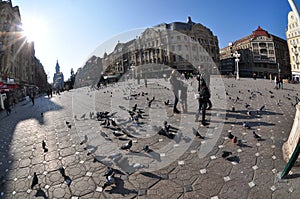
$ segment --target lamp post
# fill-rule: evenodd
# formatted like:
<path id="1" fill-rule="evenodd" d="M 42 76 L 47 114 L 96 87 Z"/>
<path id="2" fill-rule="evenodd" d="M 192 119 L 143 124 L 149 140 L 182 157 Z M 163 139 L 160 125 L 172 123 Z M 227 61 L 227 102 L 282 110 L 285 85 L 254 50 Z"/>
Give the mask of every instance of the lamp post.
<path id="1" fill-rule="evenodd" d="M 297 49 L 297 45 L 294 41 L 293 48 L 294 46 L 294 51 L 293 52 L 295 56 L 295 61 L 296 65 L 294 69 L 297 70 L 299 69 L 298 52 Z"/>
<path id="2" fill-rule="evenodd" d="M 236 50 L 234 54 L 233 52 L 233 57 L 235 57 L 236 69 L 236 79 L 239 80 L 239 67 L 238 62 L 240 61 L 239 56 L 240 58 L 240 55 Z"/>

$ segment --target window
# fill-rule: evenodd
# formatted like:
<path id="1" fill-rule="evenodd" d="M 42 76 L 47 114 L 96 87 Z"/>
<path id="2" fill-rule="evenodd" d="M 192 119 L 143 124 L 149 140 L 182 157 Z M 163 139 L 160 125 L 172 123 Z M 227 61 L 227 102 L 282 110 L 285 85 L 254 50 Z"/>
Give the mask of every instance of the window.
<path id="1" fill-rule="evenodd" d="M 177 36 L 177 40 L 180 41 L 181 39 L 181 37 L 179 36 Z"/>
<path id="2" fill-rule="evenodd" d="M 178 45 L 178 51 L 181 51 L 182 47 L 181 45 Z"/>
<path id="3" fill-rule="evenodd" d="M 186 60 L 189 60 L 189 56 L 190 55 L 186 54 Z"/>
<path id="4" fill-rule="evenodd" d="M 258 44 L 260 45 L 258 46 L 262 47 L 266 47 L 266 43 L 262 42 Z"/>

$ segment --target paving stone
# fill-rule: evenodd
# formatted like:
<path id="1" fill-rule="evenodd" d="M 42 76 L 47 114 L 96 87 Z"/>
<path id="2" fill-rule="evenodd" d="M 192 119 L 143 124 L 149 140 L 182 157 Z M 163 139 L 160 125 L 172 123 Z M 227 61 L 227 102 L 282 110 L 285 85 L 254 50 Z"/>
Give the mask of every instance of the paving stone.
<path id="1" fill-rule="evenodd" d="M 274 90 L 275 100 L 270 98 L 265 89 L 272 90 L 274 85 L 263 79 L 254 80 L 241 78 L 237 88 L 235 79 L 222 79 L 232 99 L 240 95 L 243 101 L 235 104 L 227 95 L 226 108 L 220 108 L 224 104 L 216 98 L 216 89 L 212 89 L 213 110 L 207 111 L 211 123 L 209 128 L 200 128 L 201 130 L 219 129 L 223 128 L 219 138 L 212 145 L 212 149 L 204 158 L 199 158 L 198 153 L 204 145 L 209 143 L 216 132 L 207 132 L 205 141 L 191 137 L 190 147 L 182 151 L 183 153 L 166 165 L 143 177 L 138 170 L 131 174 L 116 175 L 117 185 L 110 186 L 102 192 L 98 191 L 105 181 L 104 173 L 109 162 L 116 163 L 106 158 L 104 163 L 94 162 L 92 155 L 88 157 L 83 145 L 79 144 L 84 134 L 89 134 L 91 139 L 89 144 L 105 145 L 109 142 L 96 143 L 99 125 L 97 121 L 88 119 L 83 120 L 79 119 L 83 112 L 76 113 L 77 109 L 85 110 L 87 114 L 90 109 L 90 94 L 86 96 L 87 88 L 82 88 L 82 93 L 77 93 L 80 89 L 62 93 L 58 96 L 54 96 L 51 100 L 38 98 L 35 106 L 17 106 L 18 111 L 25 114 L 13 114 L 0 120 L 0 125 L 6 127 L 0 129 L 0 134 L 4 135 L 0 139 L 0 173 L 4 174 L 5 182 L 4 187 L 0 186 L 0 191 L 9 199 L 14 192 L 14 198 L 34 198 L 36 191 L 27 192 L 32 179 L 33 172 L 37 172 L 42 189 L 47 193 L 49 198 L 129 198 L 138 197 L 139 190 L 147 190 L 141 198 L 211 198 L 216 196 L 220 198 L 298 198 L 299 194 L 295 187 L 299 187 L 300 181 L 295 175 L 300 172 L 299 168 L 293 167 L 289 183 L 277 183 L 276 178 L 277 173 L 282 171 L 286 164 L 282 159 L 282 145 L 288 136 L 295 112 L 295 107 L 275 105 L 277 100 L 286 101 L 283 96 L 288 94 L 292 96 L 300 90 L 296 85 L 286 84 L 286 90 Z M 173 98 L 173 94 L 169 89 L 166 93 L 165 85 L 169 82 L 161 82 L 163 86 L 152 84 L 146 89 L 142 86 L 138 91 L 148 91 L 149 97 L 156 96 L 158 100 L 152 108 L 145 110 L 154 112 L 165 108 L 168 118 L 158 115 L 162 119 L 156 124 L 161 125 L 161 121 L 168 120 L 169 123 L 180 127 L 183 132 L 187 129 L 184 125 L 180 126 L 180 121 L 188 118 L 194 114 L 184 114 L 173 115 L 171 108 L 158 104 L 164 100 Z M 156 134 L 149 134 L 143 138 L 134 139 L 133 149 L 139 151 L 144 145 L 149 144 L 153 150 L 158 152 L 162 161 L 170 157 L 171 151 L 159 151 L 168 144 L 172 145 L 172 150 L 180 149 L 184 144 Z M 97 92 L 95 107 L 96 111 L 111 110 L 112 98 L 101 91 L 89 91 L 90 93 Z M 250 117 L 246 115 L 244 105 L 246 101 L 254 108 L 260 107 L 263 101 L 266 105 L 266 110 L 256 117 Z M 266 140 L 258 142 L 252 138 L 252 130 L 243 130 L 241 124 L 246 120 L 251 124 L 253 129 Z M 228 161 L 220 157 L 222 149 L 231 151 L 240 158 L 238 163 Z M 62 166 L 66 167 L 66 173 L 73 180 L 69 189 L 58 170 Z M 228 129 L 241 140 L 245 146 L 237 146 L 227 139 Z M 262 96 L 258 94 L 255 100 L 248 100 L 249 90 L 254 91 L 264 91 Z M 136 103 L 141 107 L 146 105 L 146 100 L 142 97 L 129 103 L 131 107 Z M 41 146 L 41 140 L 46 140 L 49 151 L 44 155 Z M 104 155 L 111 154 L 111 146 L 103 146 L 103 150 L 108 150 L 103 154 L 97 154 L 102 150 L 97 150 L 96 155 Z M 129 164 L 135 164 L 136 158 L 125 153 L 121 155 L 127 155 Z M 76 110 L 71 109 L 72 96 L 78 105 Z M 115 96 L 117 92 L 123 94 L 120 86 L 112 89 Z M 72 129 L 68 129 L 65 124 L 65 120 L 72 121 Z M 125 142 L 113 139 L 119 147 Z M 157 166 L 161 163 L 152 159 L 150 163 Z M 41 121 L 39 114 L 42 110 L 45 114 Z M 113 135 L 111 130 L 103 129 L 109 135 Z M 145 123 L 151 122 L 151 118 L 145 118 Z M 235 113 L 230 111 L 233 105 L 236 109 Z M 222 121 L 221 117 L 226 115 L 226 120 Z M 223 122 L 224 127 L 215 124 Z M 218 83 L 214 77 L 211 82 Z M 120 112 L 120 108 L 116 106 L 115 110 Z M 74 114 L 78 115 L 78 119 L 73 118 Z M 240 89 L 244 94 L 237 93 Z M 193 107 L 188 109 L 193 113 Z M 194 122 L 186 123 L 192 126 Z M 270 189 L 275 186 L 274 192 Z M 129 113 L 125 112 L 127 118 Z M 259 168 L 253 169 L 255 165 Z"/>

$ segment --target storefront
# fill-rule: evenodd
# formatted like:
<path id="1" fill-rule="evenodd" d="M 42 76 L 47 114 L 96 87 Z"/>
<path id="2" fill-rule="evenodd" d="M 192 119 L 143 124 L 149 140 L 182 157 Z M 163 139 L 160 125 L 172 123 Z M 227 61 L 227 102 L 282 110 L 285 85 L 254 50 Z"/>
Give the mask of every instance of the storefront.
<path id="1" fill-rule="evenodd" d="M 0 110 L 3 109 L 4 109 L 4 105 L 3 102 L 5 98 L 9 97 L 10 100 L 14 100 L 10 97 L 14 95 L 14 93 L 13 92 L 18 89 L 18 85 L 14 83 L 12 83 L 0 82 Z M 11 101 L 10 103 L 12 103 Z"/>

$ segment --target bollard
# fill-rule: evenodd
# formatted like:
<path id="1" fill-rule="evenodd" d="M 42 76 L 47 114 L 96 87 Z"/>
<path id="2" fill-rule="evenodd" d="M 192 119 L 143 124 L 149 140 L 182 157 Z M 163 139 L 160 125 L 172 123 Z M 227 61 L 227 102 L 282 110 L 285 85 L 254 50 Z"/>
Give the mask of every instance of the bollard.
<path id="1" fill-rule="evenodd" d="M 284 179 L 288 174 L 290 170 L 291 170 L 297 159 L 300 152 L 300 139 L 298 139 L 298 142 L 296 146 L 294 151 L 293 151 L 292 155 L 284 169 L 280 176 L 280 179 Z"/>

